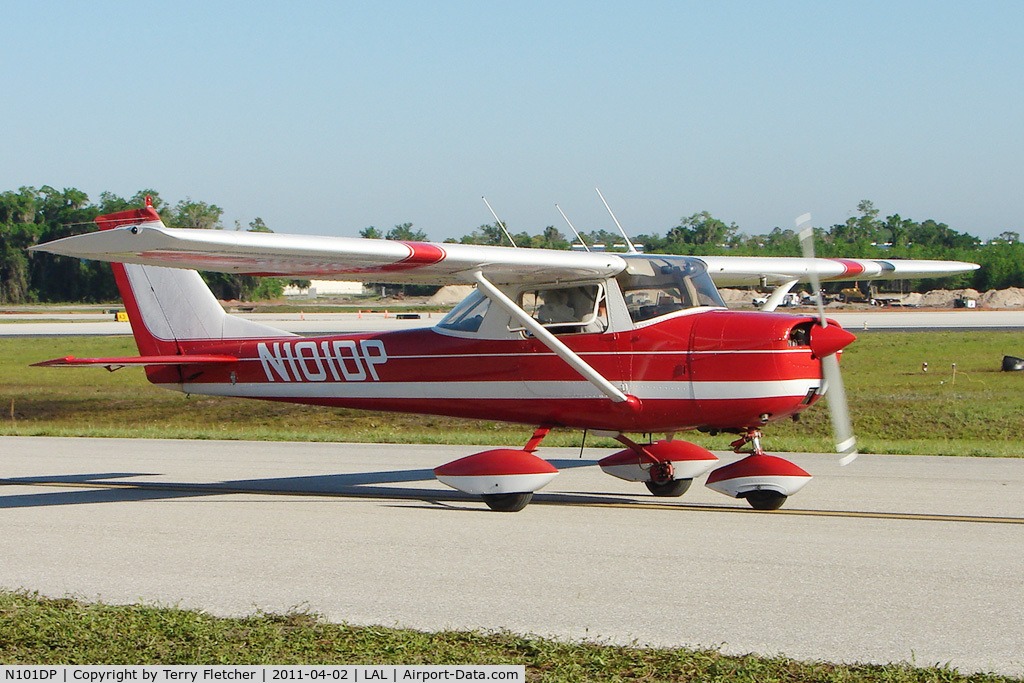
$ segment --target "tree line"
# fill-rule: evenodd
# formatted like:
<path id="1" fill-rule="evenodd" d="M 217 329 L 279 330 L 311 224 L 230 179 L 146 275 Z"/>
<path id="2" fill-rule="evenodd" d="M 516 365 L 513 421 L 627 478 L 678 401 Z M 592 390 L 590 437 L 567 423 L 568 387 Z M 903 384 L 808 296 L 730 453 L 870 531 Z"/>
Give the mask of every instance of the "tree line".
<path id="1" fill-rule="evenodd" d="M 94 220 L 97 216 L 144 206 L 147 197 L 151 197 L 153 205 L 167 226 L 212 229 L 224 229 L 222 222 L 223 209 L 216 205 L 187 198 L 172 205 L 166 202 L 153 189 L 144 189 L 127 199 L 108 192 L 101 193 L 99 203 L 90 203 L 87 194 L 71 187 L 59 190 L 49 186 L 38 188 L 26 187 L 0 194 L 0 303 L 106 302 L 119 300 L 119 295 L 110 267 L 104 262 L 88 261 L 26 251 L 30 246 L 97 229 Z M 204 278 L 219 299 L 256 300 L 280 297 L 288 280 L 223 273 L 203 273 Z M 255 232 L 272 232 L 258 216 L 244 229 Z M 242 230 L 242 226 L 236 222 L 235 229 Z"/>
<path id="2" fill-rule="evenodd" d="M 164 201 L 154 189 L 144 189 L 127 199 L 105 191 L 94 204 L 81 190 L 25 187 L 0 193 L 0 303 L 55 302 L 105 302 L 119 299 L 110 268 L 106 264 L 26 251 L 33 245 L 97 229 L 93 221 L 99 215 L 143 206 L 148 195 L 167 226 L 225 230 L 222 207 L 188 198 L 173 204 Z M 912 281 L 912 288 L 972 287 L 981 291 L 1024 286 L 1024 247 L 1017 232 L 1006 231 L 987 243 L 932 219 L 919 222 L 895 214 L 883 218 L 869 200 L 862 200 L 849 220 L 826 228 L 815 228 L 819 256 L 885 259 L 906 258 L 963 260 L 982 264 L 981 270 L 936 281 Z M 728 224 L 704 211 L 683 218 L 664 233 L 639 234 L 631 239 L 648 253 L 711 255 L 799 256 L 801 251 L 795 230 L 776 227 L 767 234 L 746 234 L 734 223 Z M 204 273 L 217 298 L 247 300 L 277 298 L 287 284 L 287 280 L 218 273 Z M 517 246 L 529 248 L 570 249 L 572 240 L 552 224 L 535 233 L 509 231 Z M 509 245 L 504 226 L 496 223 L 481 225 L 460 238 L 444 241 L 468 244 Z M 429 235 L 407 222 L 384 231 L 370 225 L 359 232 L 363 237 L 410 241 L 429 241 Z M 603 230 L 580 233 L 587 246 L 602 244 L 611 250 L 624 248 L 622 235 Z M 234 229 L 261 232 L 272 231 L 258 216 L 245 227 L 236 221 Z"/>

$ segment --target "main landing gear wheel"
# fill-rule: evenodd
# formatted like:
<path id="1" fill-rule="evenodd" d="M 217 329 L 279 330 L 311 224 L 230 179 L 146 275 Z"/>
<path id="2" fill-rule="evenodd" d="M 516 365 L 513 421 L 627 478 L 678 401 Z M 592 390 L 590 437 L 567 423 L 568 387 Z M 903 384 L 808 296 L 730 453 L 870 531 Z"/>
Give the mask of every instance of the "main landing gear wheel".
<path id="1" fill-rule="evenodd" d="M 500 512 L 516 512 L 522 510 L 532 500 L 533 492 L 527 492 L 523 493 L 485 494 L 481 496 L 490 509 Z"/>
<path id="2" fill-rule="evenodd" d="M 747 493 L 743 496 L 754 510 L 776 510 L 782 507 L 788 497 L 774 490 L 755 490 Z"/>
<path id="3" fill-rule="evenodd" d="M 683 495 L 690 487 L 692 483 L 692 479 L 677 479 L 662 483 L 657 483 L 653 481 L 645 481 L 645 485 L 654 496 L 663 497 L 678 497 Z"/>

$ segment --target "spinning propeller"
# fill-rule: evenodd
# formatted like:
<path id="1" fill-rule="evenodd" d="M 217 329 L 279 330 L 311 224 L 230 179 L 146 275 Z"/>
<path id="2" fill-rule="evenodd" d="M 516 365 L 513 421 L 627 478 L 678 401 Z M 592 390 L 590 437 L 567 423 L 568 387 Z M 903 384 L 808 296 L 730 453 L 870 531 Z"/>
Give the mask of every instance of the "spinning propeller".
<path id="1" fill-rule="evenodd" d="M 837 355 L 839 350 L 848 344 L 853 335 L 835 325 L 830 327 L 826 318 L 817 269 L 813 262 L 815 255 L 813 228 L 810 224 L 810 213 L 797 217 L 796 223 L 804 259 L 808 259 L 809 274 L 819 314 L 819 325 L 811 329 L 811 345 L 813 353 L 821 360 L 822 374 L 827 388 L 825 396 L 828 403 L 837 453 L 843 454 L 839 465 L 844 466 L 854 461 L 858 455 L 844 387 Z"/>

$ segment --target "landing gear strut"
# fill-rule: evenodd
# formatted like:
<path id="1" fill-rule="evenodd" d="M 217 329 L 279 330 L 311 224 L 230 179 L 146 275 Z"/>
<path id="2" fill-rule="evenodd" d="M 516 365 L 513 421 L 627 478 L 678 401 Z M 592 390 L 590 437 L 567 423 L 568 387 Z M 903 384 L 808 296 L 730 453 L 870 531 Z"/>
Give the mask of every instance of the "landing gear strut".
<path id="1" fill-rule="evenodd" d="M 761 445 L 761 441 L 762 433 L 757 429 L 749 429 L 745 434 L 735 441 L 731 442 L 730 445 L 734 453 L 742 453 L 746 451 L 741 450 L 747 443 L 752 443 L 752 450 L 748 452 L 752 455 L 764 455 L 766 454 Z"/>

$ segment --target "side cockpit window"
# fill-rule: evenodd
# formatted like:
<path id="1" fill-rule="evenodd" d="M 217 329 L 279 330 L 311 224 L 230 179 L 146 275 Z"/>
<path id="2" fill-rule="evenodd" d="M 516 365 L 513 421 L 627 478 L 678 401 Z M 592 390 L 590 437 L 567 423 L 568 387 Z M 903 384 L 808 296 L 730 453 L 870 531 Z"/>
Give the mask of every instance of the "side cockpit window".
<path id="1" fill-rule="evenodd" d="M 525 292 L 520 297 L 520 305 L 527 314 L 555 333 L 601 332 L 607 328 L 607 316 L 604 298 L 604 287 L 599 284 L 588 284 L 580 286 L 539 288 Z"/>
<path id="2" fill-rule="evenodd" d="M 691 308 L 710 306 L 715 307 L 725 307 L 723 302 L 703 263 L 696 259 L 636 258 L 630 260 L 627 269 L 617 277 L 631 320 L 635 323 L 641 322 Z"/>

